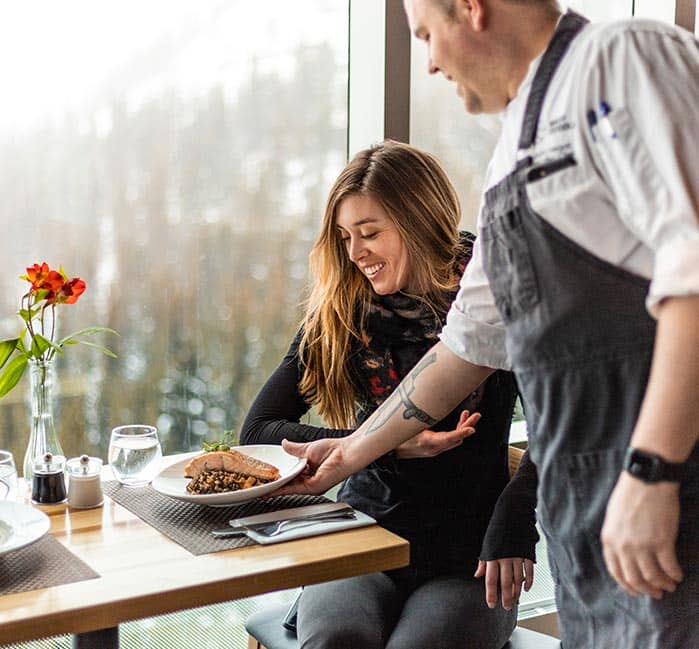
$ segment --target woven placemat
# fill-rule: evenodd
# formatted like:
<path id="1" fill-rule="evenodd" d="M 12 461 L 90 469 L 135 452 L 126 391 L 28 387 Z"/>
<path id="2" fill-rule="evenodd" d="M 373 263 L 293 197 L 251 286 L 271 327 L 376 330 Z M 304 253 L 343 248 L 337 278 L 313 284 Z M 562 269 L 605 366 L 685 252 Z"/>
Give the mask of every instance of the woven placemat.
<path id="1" fill-rule="evenodd" d="M 330 502 L 326 497 L 317 496 L 292 495 L 253 500 L 247 503 L 225 507 L 212 507 L 177 500 L 159 493 L 150 486 L 140 488 L 124 487 L 116 481 L 103 482 L 104 493 L 147 523 L 195 555 L 199 555 L 252 545 L 256 542 L 243 535 L 226 538 L 214 538 L 210 532 L 215 529 L 226 527 L 229 520 L 264 513 L 301 506 Z"/>
<path id="2" fill-rule="evenodd" d="M 23 592 L 97 578 L 99 575 L 52 536 L 48 534 L 36 542 L 28 546 L 0 555 L 0 595 Z"/>

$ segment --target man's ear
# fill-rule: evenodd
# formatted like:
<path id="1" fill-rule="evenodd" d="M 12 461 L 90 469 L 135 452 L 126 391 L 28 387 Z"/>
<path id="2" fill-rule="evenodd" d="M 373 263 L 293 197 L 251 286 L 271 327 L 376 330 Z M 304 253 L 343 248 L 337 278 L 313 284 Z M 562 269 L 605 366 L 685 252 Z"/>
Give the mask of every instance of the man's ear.
<path id="1" fill-rule="evenodd" d="M 480 32 L 485 28 L 486 20 L 485 21 L 487 10 L 486 5 L 489 0 L 455 0 L 456 11 L 460 18 L 468 22 L 474 32 Z"/>

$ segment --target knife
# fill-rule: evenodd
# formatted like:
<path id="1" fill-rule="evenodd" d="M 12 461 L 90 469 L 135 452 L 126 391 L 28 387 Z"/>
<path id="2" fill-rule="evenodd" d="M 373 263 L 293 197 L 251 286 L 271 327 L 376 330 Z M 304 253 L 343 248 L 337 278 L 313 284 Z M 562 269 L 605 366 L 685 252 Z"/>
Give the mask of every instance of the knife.
<path id="1" fill-rule="evenodd" d="M 322 517 L 332 513 L 341 513 L 354 511 L 351 506 L 343 502 L 337 502 L 291 508 L 248 517 L 229 520 L 229 527 L 212 531 L 213 536 L 230 536 L 236 533 L 244 534 L 247 530 L 265 527 L 278 521 L 311 520 L 317 517 Z"/>

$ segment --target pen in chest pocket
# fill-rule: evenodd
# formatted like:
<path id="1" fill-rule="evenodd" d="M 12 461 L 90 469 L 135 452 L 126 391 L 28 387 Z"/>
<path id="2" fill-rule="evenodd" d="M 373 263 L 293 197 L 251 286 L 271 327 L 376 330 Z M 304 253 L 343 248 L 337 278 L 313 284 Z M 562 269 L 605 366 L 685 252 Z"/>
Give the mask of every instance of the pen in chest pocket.
<path id="1" fill-rule="evenodd" d="M 601 101 L 599 105 L 599 118 L 596 111 L 592 109 L 588 110 L 586 115 L 588 125 L 593 141 L 598 141 L 598 135 L 613 139 L 617 137 L 616 132 L 609 118 L 612 109 L 606 101 Z"/>
<path id="2" fill-rule="evenodd" d="M 600 101 L 600 120 L 599 120 L 601 131 L 608 137 L 616 139 L 617 135 L 609 118 L 612 108 L 604 101 Z"/>
<path id="3" fill-rule="evenodd" d="M 593 141 L 597 141 L 596 133 L 597 125 L 597 118 L 596 114 L 594 110 L 590 109 L 587 113 L 587 119 L 588 125 L 591 135 Z"/>

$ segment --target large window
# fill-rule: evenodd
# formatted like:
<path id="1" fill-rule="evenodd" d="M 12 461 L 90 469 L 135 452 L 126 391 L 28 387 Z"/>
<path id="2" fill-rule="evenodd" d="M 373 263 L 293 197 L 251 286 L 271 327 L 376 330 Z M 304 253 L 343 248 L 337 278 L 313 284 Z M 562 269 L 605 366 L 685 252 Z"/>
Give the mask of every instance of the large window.
<path id="1" fill-rule="evenodd" d="M 27 265 L 45 260 L 87 280 L 87 291 L 76 305 L 60 310 L 62 332 L 96 324 L 114 327 L 122 336 L 103 340 L 119 354 L 116 361 L 84 348 L 72 348 L 58 361 L 58 432 L 67 455 L 86 452 L 104 457 L 111 426 L 127 422 L 158 423 L 166 453 L 199 447 L 202 439 L 239 426 L 253 395 L 283 355 L 298 321 L 307 275 L 307 255 L 319 223 L 326 193 L 346 158 L 348 3 L 336 0 L 254 3 L 243 0 L 124 0 L 117 2 L 26 0 L 5 6 L 0 42 L 3 96 L 0 106 L 0 217 L 5 235 L 0 240 L 0 337 L 11 337 L 20 329 L 16 313 L 24 286 L 17 278 Z M 25 382 L 0 401 L 0 448 L 10 448 L 21 463 L 29 431 Z"/>

